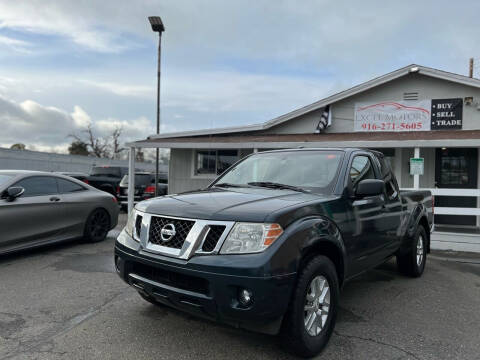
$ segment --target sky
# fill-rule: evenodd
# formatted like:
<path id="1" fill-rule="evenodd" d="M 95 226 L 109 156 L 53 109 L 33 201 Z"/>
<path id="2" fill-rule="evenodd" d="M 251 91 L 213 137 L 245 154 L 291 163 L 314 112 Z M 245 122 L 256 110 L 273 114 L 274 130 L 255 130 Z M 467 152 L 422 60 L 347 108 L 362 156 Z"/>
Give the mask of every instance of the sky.
<path id="1" fill-rule="evenodd" d="M 106 136 L 119 126 L 123 129 L 122 142 L 142 139 L 155 132 L 156 110 L 156 76 L 158 35 L 153 33 L 147 19 L 151 15 L 161 16 L 166 29 L 162 37 L 161 127 L 162 133 L 260 123 L 372 78 L 413 63 L 467 75 L 468 59 L 473 56 L 480 65 L 480 29 L 478 25 L 479 1 L 410 1 L 236 0 L 101 0 L 0 0 L 0 146 L 7 147 L 15 143 L 25 143 L 30 150 L 65 152 L 72 140 L 69 134 L 79 134 L 90 124 L 99 136 Z"/>

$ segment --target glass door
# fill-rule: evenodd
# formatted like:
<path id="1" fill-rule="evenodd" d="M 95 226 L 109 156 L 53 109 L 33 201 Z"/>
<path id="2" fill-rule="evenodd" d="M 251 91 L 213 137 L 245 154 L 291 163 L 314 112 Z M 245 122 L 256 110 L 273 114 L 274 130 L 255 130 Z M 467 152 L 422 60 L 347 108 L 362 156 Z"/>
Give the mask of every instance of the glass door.
<path id="1" fill-rule="evenodd" d="M 478 148 L 437 148 L 436 152 L 435 175 L 436 187 L 441 188 L 461 188 L 468 189 L 477 188 L 478 166 Z M 435 205 L 439 207 L 477 207 L 477 197 L 457 197 L 435 196 Z M 435 223 L 441 225 L 449 225 L 476 226 L 476 216 L 435 215 Z"/>

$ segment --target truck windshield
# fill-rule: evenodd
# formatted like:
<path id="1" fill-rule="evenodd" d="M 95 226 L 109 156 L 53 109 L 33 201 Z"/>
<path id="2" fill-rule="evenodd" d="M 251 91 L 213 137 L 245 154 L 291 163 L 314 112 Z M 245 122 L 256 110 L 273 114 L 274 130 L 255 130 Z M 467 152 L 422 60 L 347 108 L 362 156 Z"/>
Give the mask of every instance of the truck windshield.
<path id="1" fill-rule="evenodd" d="M 308 150 L 304 151 L 289 151 L 262 153 L 251 156 L 239 163 L 225 174 L 214 186 L 229 187 L 257 186 L 281 189 L 284 184 L 283 188 L 288 190 L 288 186 L 292 191 L 296 188 L 306 191 L 325 194 L 331 193 L 335 184 L 338 172 L 343 155 L 343 151 L 317 150 Z"/>

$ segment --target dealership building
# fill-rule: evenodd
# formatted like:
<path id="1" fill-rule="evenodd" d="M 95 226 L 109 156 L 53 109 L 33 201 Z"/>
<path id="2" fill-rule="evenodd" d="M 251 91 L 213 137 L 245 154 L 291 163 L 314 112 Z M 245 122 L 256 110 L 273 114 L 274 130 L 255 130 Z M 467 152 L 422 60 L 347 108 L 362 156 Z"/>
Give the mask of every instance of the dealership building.
<path id="1" fill-rule="evenodd" d="M 155 135 L 129 144 L 133 156 L 135 148 L 170 148 L 169 183 L 169 193 L 177 193 L 205 187 L 219 174 L 239 159 L 254 152 L 275 149 L 306 147 L 354 147 L 376 149 L 384 153 L 397 176 L 399 185 L 403 189 L 414 188 L 431 189 L 435 196 L 435 231 L 431 247 L 480 252 L 479 165 L 480 131 L 480 80 L 457 74 L 417 65 L 409 65 L 270 120 L 263 124 Z M 131 157 L 131 167 L 134 168 L 134 156 Z"/>

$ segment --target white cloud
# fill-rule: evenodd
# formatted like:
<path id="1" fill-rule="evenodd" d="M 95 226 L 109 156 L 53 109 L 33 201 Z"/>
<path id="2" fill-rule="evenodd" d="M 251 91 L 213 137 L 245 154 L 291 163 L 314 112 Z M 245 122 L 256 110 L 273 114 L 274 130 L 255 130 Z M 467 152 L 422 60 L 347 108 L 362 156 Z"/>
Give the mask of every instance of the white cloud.
<path id="1" fill-rule="evenodd" d="M 123 96 L 129 96 L 147 98 L 152 98 L 152 99 L 156 97 L 156 89 L 150 86 L 128 84 L 124 84 L 112 82 L 103 82 L 83 79 L 78 81 L 89 86 L 95 87 L 102 90 L 118 95 Z"/>
<path id="2" fill-rule="evenodd" d="M 137 140 L 146 137 L 145 133 L 146 134 L 151 134 L 155 131 L 153 125 L 151 121 L 144 117 L 139 118 L 135 119 L 127 121 L 128 120 L 120 120 L 111 118 L 99 120 L 94 123 L 96 128 L 102 136 L 106 136 L 111 133 L 117 128 L 122 129 L 122 133 L 126 135 L 130 140 Z"/>
<path id="3" fill-rule="evenodd" d="M 316 78 L 305 78 L 292 76 L 253 74 L 249 74 L 233 71 L 215 71 L 217 72 L 170 73 L 165 80 L 165 90 L 162 99 L 163 106 L 185 111 L 204 113 L 222 113 L 226 114 L 236 112 L 253 112 L 274 114 L 278 115 L 295 107 L 305 105 L 322 97 L 332 90 L 332 85 L 329 81 Z M 177 112 L 174 118 L 179 118 Z M 270 119 L 264 117 L 265 121 Z"/>
<path id="4" fill-rule="evenodd" d="M 32 44 L 28 42 L 10 37 L 2 35 L 0 35 L 0 46 L 4 46 L 17 52 L 24 53 L 29 53 L 31 52 L 29 48 L 33 45 Z"/>
<path id="5" fill-rule="evenodd" d="M 73 139 L 68 136 L 72 134 L 82 135 L 82 131 L 91 123 L 96 136 L 109 136 L 117 126 L 123 129 L 121 138 L 122 142 L 137 140 L 155 132 L 152 124 L 145 118 L 134 119 L 130 121 L 111 118 L 94 121 L 80 106 L 75 106 L 72 113 L 53 107 L 42 105 L 29 99 L 19 103 L 0 96 L 0 139 L 0 145 L 9 146 L 15 143 L 23 143 L 31 150 L 66 152 L 69 145 Z"/>
<path id="6" fill-rule="evenodd" d="M 79 128 L 84 128 L 88 127 L 91 123 L 91 119 L 89 115 L 79 106 L 75 105 L 77 106 L 74 106 L 74 111 L 75 112 L 71 113 L 72 118 L 74 121 L 75 126 Z"/>

